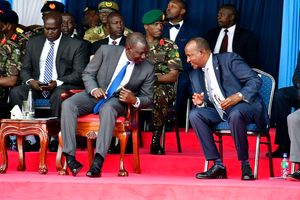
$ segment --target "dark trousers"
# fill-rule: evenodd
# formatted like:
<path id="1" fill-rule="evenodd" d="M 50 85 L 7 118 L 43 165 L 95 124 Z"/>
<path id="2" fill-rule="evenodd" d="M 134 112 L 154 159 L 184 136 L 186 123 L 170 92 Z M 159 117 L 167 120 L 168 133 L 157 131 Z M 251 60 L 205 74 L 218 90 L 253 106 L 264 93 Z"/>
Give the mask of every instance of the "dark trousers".
<path id="1" fill-rule="evenodd" d="M 70 85 L 62 85 L 57 87 L 52 91 L 51 92 L 49 97 L 51 105 L 51 116 L 60 118 L 61 114 L 61 110 L 62 100 L 60 96 L 62 92 L 64 92 L 71 89 L 79 89 L 82 87 Z M 25 84 L 12 88 L 10 91 L 10 101 L 12 106 L 17 105 L 21 108 L 22 108 L 22 101 L 27 99 L 30 86 Z M 33 98 L 35 99 L 39 99 L 37 98 L 43 99 L 42 93 L 38 91 L 33 90 L 32 92 L 33 94 Z"/>
<path id="2" fill-rule="evenodd" d="M 189 117 L 190 122 L 198 137 L 201 143 L 204 154 L 207 160 L 214 160 L 220 158 L 220 156 L 212 134 L 212 127 L 222 121 L 218 113 L 215 108 L 209 107 L 198 108 L 196 107 L 191 110 Z M 248 148 L 247 131 L 246 127 L 248 123 L 254 123 L 254 110 L 252 105 L 244 102 L 238 104 L 227 110 L 228 117 L 228 121 L 237 152 L 238 156 L 238 160 L 248 160 Z"/>
<path id="3" fill-rule="evenodd" d="M 282 88 L 275 92 L 273 103 L 273 107 L 272 109 L 276 127 L 275 144 L 279 145 L 280 146 L 284 146 L 289 148 L 290 144 L 290 141 L 288 133 L 287 120 L 287 116 L 291 113 L 291 109 L 293 108 L 298 109 L 300 106 L 300 101 L 298 95 L 298 88 L 291 86 L 293 87 L 288 87 Z"/>

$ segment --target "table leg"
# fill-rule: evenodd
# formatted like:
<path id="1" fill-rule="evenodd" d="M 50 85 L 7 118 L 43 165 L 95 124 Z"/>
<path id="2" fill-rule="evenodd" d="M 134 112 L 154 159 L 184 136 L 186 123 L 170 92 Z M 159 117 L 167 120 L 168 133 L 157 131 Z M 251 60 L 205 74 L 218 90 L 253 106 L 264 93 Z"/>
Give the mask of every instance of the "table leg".
<path id="1" fill-rule="evenodd" d="M 46 134 L 41 134 L 43 135 L 39 135 L 40 141 L 40 155 L 39 172 L 41 174 L 46 174 L 48 171 L 46 164 L 46 156 L 48 144 L 49 138 L 48 140 L 48 135 Z"/>
<path id="2" fill-rule="evenodd" d="M 7 161 L 8 163 L 7 151 L 5 143 L 5 136 L 1 134 L 0 141 L 0 152 L 2 155 L 2 162 L 0 168 L 0 173 L 6 173 L 7 168 L 8 164 Z"/>
<path id="3" fill-rule="evenodd" d="M 17 143 L 18 149 L 19 159 L 17 169 L 19 171 L 25 171 L 26 167 L 25 160 L 25 153 L 23 147 L 24 139 L 23 141 L 23 136 L 17 135 Z"/>

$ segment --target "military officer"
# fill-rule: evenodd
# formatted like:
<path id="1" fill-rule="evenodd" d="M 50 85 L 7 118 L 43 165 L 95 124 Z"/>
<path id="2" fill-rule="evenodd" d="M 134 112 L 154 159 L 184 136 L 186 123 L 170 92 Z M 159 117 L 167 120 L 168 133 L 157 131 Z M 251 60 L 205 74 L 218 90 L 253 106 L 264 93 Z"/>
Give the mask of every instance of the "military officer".
<path id="1" fill-rule="evenodd" d="M 175 90 L 174 85 L 177 80 L 178 75 L 182 68 L 182 64 L 178 50 L 177 45 L 172 41 L 168 39 L 161 37 L 163 26 L 163 12 L 160 10 L 151 10 L 144 14 L 142 21 L 146 34 L 146 39 L 148 43 L 149 47 L 149 52 L 147 57 L 148 61 L 154 65 L 155 69 L 156 81 L 154 87 L 153 105 L 152 114 L 152 127 L 153 131 L 152 142 L 150 149 L 150 154 L 163 155 L 164 151 L 160 144 L 160 139 L 162 132 L 163 127 L 166 121 L 169 105 L 172 104 L 175 99 Z"/>
<path id="2" fill-rule="evenodd" d="M 1 108 L 0 117 L 3 118 L 7 118 L 9 113 L 10 108 L 7 103 L 8 97 L 9 88 L 13 87 L 17 85 L 19 79 L 19 75 L 22 63 L 22 59 L 25 51 L 26 43 L 28 39 L 25 35 L 23 30 L 17 27 L 18 23 L 18 15 L 14 11 L 10 10 L 0 10 L 0 36 L 1 34 L 0 43 L 0 104 Z M 15 137 L 10 137 L 9 147 L 13 150 L 16 150 Z"/>
<path id="3" fill-rule="evenodd" d="M 104 1 L 100 3 L 99 2 L 98 9 L 99 11 L 100 25 L 91 28 L 86 31 L 83 39 L 84 39 L 92 43 L 96 41 L 101 40 L 105 38 L 109 35 L 109 31 L 107 29 L 107 16 L 112 12 L 117 12 L 119 11 L 119 7 L 117 3 L 112 1 Z M 125 27 L 124 34 L 126 36 L 133 31 Z"/>

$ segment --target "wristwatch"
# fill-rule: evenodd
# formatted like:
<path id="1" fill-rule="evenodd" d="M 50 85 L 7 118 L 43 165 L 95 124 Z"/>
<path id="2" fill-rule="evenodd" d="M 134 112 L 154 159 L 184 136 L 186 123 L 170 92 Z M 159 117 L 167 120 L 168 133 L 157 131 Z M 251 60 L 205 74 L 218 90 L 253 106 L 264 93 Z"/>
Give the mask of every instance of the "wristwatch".
<path id="1" fill-rule="evenodd" d="M 243 100 L 244 98 L 244 97 L 242 93 L 238 92 L 237 91 L 238 96 L 242 98 Z"/>

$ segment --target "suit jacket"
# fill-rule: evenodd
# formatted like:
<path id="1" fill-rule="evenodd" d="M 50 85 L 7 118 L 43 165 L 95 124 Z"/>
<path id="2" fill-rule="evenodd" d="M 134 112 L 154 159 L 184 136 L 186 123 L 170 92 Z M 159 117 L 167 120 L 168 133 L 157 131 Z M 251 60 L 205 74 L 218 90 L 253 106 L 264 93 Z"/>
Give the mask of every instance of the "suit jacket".
<path id="1" fill-rule="evenodd" d="M 100 40 L 93 43 L 92 42 L 92 46 L 91 55 L 94 55 L 98 49 L 99 49 L 101 45 L 105 45 L 106 43 L 106 46 L 109 42 L 109 38 L 105 38 L 105 39 Z M 119 45 L 124 46 L 125 46 L 126 38 L 126 36 L 122 36 L 122 37 L 120 41 Z"/>
<path id="2" fill-rule="evenodd" d="M 226 98 L 238 92 L 241 92 L 248 103 L 252 105 L 255 115 L 254 119 L 257 126 L 261 129 L 265 129 L 269 122 L 269 118 L 265 107 L 258 93 L 261 86 L 262 82 L 257 73 L 250 68 L 243 60 L 240 56 L 234 53 L 225 53 L 223 54 L 213 54 L 213 66 L 218 83 L 223 94 L 225 98 Z M 190 78 L 192 87 L 193 93 L 199 93 L 204 92 L 205 96 L 205 101 L 209 102 L 207 93 L 205 85 L 204 72 L 200 68 L 189 73 Z"/>
<path id="3" fill-rule="evenodd" d="M 232 46 L 233 52 L 234 52 L 240 55 L 251 67 L 255 67 L 256 65 L 257 59 L 257 55 L 258 47 L 257 40 L 255 36 L 251 31 L 238 27 L 236 27 L 233 38 L 233 42 Z M 205 37 L 208 42 L 209 42 L 211 49 L 214 49 L 221 29 L 220 27 L 213 29 L 208 31 L 207 35 Z"/>
<path id="4" fill-rule="evenodd" d="M 95 88 L 101 88 L 104 90 L 106 90 L 112 78 L 114 72 L 117 66 L 119 60 L 122 53 L 125 48 L 123 46 L 115 45 L 102 45 L 96 53 L 95 55 L 83 72 L 82 77 L 85 87 L 86 92 L 90 94 L 91 90 Z M 155 80 L 154 75 L 154 66 L 145 60 L 145 61 L 139 64 L 135 64 L 132 74 L 128 83 L 124 87 L 132 91 L 140 100 L 140 108 L 148 107 L 152 103 L 153 95 L 153 89 Z"/>
<path id="5" fill-rule="evenodd" d="M 88 62 L 88 52 L 86 43 L 82 41 L 72 38 L 68 36 L 62 35 L 59 46 L 57 52 L 56 61 L 55 59 L 58 77 L 57 79 L 64 82 L 64 84 L 77 85 L 82 85 L 81 74 Z M 30 79 L 38 80 L 40 73 L 40 58 L 44 44 L 46 39 L 44 35 L 39 35 L 29 40 L 27 46 L 26 53 L 24 57 L 23 65 L 21 71 L 21 78 L 23 82 L 25 82 Z"/>
<path id="6" fill-rule="evenodd" d="M 195 29 L 190 26 L 185 22 L 183 22 L 182 26 L 179 31 L 177 36 L 175 42 L 177 45 L 178 46 L 181 59 L 183 66 L 183 70 L 186 71 L 191 71 L 192 69 L 191 65 L 188 63 L 187 62 L 187 58 L 185 54 L 184 50 L 186 43 L 192 38 L 200 36 L 198 30 Z M 167 25 L 166 25 L 163 30 L 163 37 L 170 38 L 170 34 L 169 33 L 170 27 Z"/>

